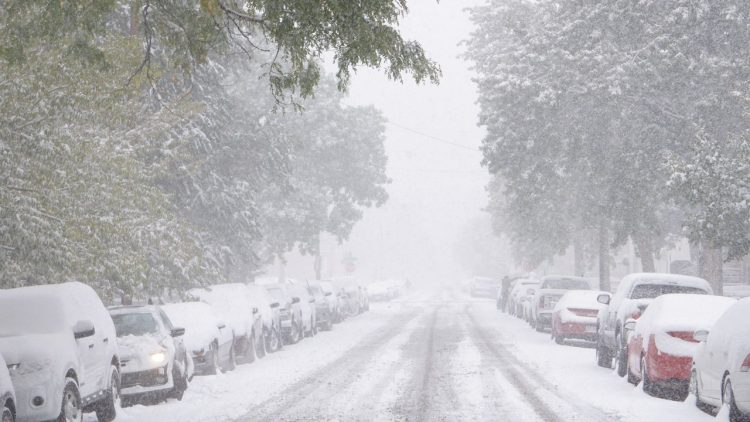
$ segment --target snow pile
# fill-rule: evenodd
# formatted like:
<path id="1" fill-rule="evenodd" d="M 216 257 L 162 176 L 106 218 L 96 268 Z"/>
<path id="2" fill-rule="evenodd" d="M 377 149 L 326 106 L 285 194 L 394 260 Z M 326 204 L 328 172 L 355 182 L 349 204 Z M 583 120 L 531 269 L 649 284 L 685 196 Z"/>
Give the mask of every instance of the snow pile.
<path id="1" fill-rule="evenodd" d="M 698 330 L 710 330 L 718 319 L 736 300 L 720 296 L 693 294 L 667 294 L 654 299 L 639 320 L 635 329 L 635 334 L 640 335 L 643 340 L 643 347 L 646 348 L 651 335 L 654 335 L 656 346 L 661 352 L 676 356 L 693 356 L 697 343 L 687 341 L 671 336 L 668 332 L 685 332 L 692 333 Z"/>
<path id="2" fill-rule="evenodd" d="M 204 288 L 191 289 L 188 293 L 188 295 L 196 298 L 205 303 L 209 304 L 220 319 L 232 329 L 236 336 L 246 336 L 252 326 L 254 319 L 252 308 L 257 306 L 251 299 L 249 290 L 246 285 L 238 283 L 215 285 Z"/>
<path id="3" fill-rule="evenodd" d="M 191 351 L 197 351 L 206 347 L 215 339 L 221 338 L 219 327 L 221 321 L 215 314 L 210 306 L 201 302 L 188 302 L 186 303 L 180 303 L 164 305 L 161 308 L 167 315 L 174 326 L 185 328 L 184 343 L 187 349 Z"/>

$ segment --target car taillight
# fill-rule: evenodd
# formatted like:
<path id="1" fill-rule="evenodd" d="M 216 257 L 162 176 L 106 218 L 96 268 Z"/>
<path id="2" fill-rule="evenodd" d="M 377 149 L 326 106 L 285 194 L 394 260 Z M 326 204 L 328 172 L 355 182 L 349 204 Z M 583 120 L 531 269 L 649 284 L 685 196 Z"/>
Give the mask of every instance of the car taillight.
<path id="1" fill-rule="evenodd" d="M 582 317 L 595 317 L 598 315 L 598 311 L 593 309 L 570 308 L 569 309 L 568 307 L 568 311 L 569 311 L 577 316 Z"/>
<path id="2" fill-rule="evenodd" d="M 698 343 L 698 341 L 694 339 L 694 333 L 689 331 L 673 331 L 666 333 L 673 337 L 689 342 L 694 343 Z"/>
<path id="3" fill-rule="evenodd" d="M 746 372 L 750 371 L 750 354 L 748 354 L 744 360 L 740 369 L 742 372 Z"/>

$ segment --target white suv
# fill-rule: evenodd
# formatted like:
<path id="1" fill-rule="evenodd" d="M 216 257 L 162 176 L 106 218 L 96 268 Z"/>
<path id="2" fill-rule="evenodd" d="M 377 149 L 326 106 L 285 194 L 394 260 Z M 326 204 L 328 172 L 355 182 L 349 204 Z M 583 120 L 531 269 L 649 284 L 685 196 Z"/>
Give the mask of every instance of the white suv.
<path id="1" fill-rule="evenodd" d="M 21 420 L 81 420 L 83 412 L 95 411 L 100 422 L 114 420 L 119 396 L 119 361 L 115 329 L 109 314 L 94 290 L 82 283 L 64 283 L 55 285 L 34 286 L 0 291 L 0 352 L 6 360 L 17 397 L 16 406 L 17 417 Z"/>

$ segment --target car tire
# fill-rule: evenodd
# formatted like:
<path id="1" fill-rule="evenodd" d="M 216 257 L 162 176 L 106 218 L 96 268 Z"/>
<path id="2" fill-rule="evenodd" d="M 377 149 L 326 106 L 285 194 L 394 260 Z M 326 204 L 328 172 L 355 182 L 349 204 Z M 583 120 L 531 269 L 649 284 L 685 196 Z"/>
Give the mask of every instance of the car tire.
<path id="1" fill-rule="evenodd" d="M 207 374 L 210 375 L 217 375 L 220 371 L 220 367 L 219 354 L 218 345 L 216 341 L 209 346 L 209 353 L 211 353 L 211 364 L 208 369 Z"/>
<path id="2" fill-rule="evenodd" d="M 317 325 L 313 318 L 311 316 L 311 337 L 314 337 L 316 334 L 317 336 L 318 330 Z"/>
<path id="3" fill-rule="evenodd" d="M 259 341 L 255 341 L 255 337 L 253 334 L 254 341 L 252 341 L 252 343 L 255 355 L 257 358 L 261 358 L 265 357 L 267 351 L 265 342 L 263 339 L 264 336 L 261 333 L 261 337 Z"/>
<path id="4" fill-rule="evenodd" d="M 731 382 L 731 381 L 728 375 L 723 382 L 722 391 L 722 403 L 729 408 L 729 422 L 748 422 L 750 419 L 750 415 L 746 415 L 742 413 L 739 409 L 736 404 Z"/>
<path id="5" fill-rule="evenodd" d="M 273 353 L 279 351 L 283 346 L 283 342 L 281 337 L 280 330 L 275 327 L 273 327 L 270 333 L 270 337 L 267 337 L 266 342 L 267 340 L 266 349 L 267 351 Z"/>
<path id="6" fill-rule="evenodd" d="M 81 398 L 77 382 L 72 378 L 66 378 L 61 401 L 61 411 L 56 422 L 82 421 L 83 417 L 83 409 L 81 403 Z"/>
<path id="7" fill-rule="evenodd" d="M 607 347 L 603 345 L 600 341 L 597 341 L 596 351 L 596 355 L 597 365 L 604 368 L 612 369 L 612 358 L 611 353 Z"/>
<path id="8" fill-rule="evenodd" d="M 5 422 L 13 422 L 15 421 L 15 417 L 10 407 L 10 403 L 7 402 L 3 404 L 2 412 L 0 421 Z"/>
<path id="9" fill-rule="evenodd" d="M 109 390 L 102 401 L 96 405 L 95 410 L 96 415 L 99 422 L 112 422 L 116 417 L 117 409 L 121 407 L 120 396 L 120 382 L 119 371 L 116 366 L 112 365 L 109 372 L 110 383 Z"/>
<path id="10" fill-rule="evenodd" d="M 649 381 L 645 355 L 641 359 L 641 381 L 643 390 L 646 394 L 654 396 L 654 388 L 650 380 Z"/>
<path id="11" fill-rule="evenodd" d="M 555 343 L 559 345 L 563 345 L 565 340 L 565 337 L 561 335 L 555 335 L 554 338 Z"/>
<path id="12" fill-rule="evenodd" d="M 237 365 L 237 361 L 236 352 L 234 344 L 234 339 L 231 346 L 230 345 L 229 358 L 226 365 L 222 368 L 224 370 L 221 372 L 226 372 L 235 370 Z"/>
<path id="13" fill-rule="evenodd" d="M 184 395 L 184 393 L 187 389 L 189 384 L 187 366 L 187 356 L 184 357 L 184 368 L 181 374 L 179 372 L 177 363 L 173 366 L 173 382 L 174 386 L 169 396 L 179 401 L 181 401 Z"/>
<path id="14" fill-rule="evenodd" d="M 627 348 L 623 345 L 620 333 L 616 337 L 615 342 L 618 347 L 617 354 L 617 373 L 620 377 L 624 377 L 626 375 L 627 367 Z"/>
<path id="15" fill-rule="evenodd" d="M 635 386 L 636 386 L 640 383 L 640 379 L 635 376 L 632 372 L 630 365 L 629 359 L 628 358 L 626 367 L 627 373 L 627 382 Z"/>

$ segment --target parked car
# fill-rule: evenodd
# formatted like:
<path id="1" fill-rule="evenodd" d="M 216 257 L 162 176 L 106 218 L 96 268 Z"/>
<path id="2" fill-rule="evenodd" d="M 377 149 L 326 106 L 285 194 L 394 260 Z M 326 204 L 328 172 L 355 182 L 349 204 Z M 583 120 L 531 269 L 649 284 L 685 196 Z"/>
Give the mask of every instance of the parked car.
<path id="1" fill-rule="evenodd" d="M 301 318 L 303 329 L 303 335 L 306 337 L 311 337 L 317 335 L 317 316 L 316 299 L 310 294 L 306 283 L 300 282 L 294 282 L 294 284 L 290 284 L 289 289 L 293 298 L 299 298 L 299 303 L 301 310 Z"/>
<path id="2" fill-rule="evenodd" d="M 523 316 L 524 302 L 529 300 L 529 296 L 534 293 L 534 288 L 539 284 L 539 280 L 533 279 L 517 279 L 510 293 L 508 306 L 511 314 L 522 319 Z"/>
<path id="3" fill-rule="evenodd" d="M 333 283 L 329 281 L 320 281 L 319 283 L 321 288 L 325 294 L 326 299 L 333 308 L 333 322 L 337 323 L 341 322 L 342 318 L 342 301 L 341 297 Z"/>
<path id="4" fill-rule="evenodd" d="M 115 417 L 119 395 L 120 363 L 114 325 L 106 309 L 93 289 L 81 283 L 70 283 L 25 287 L 0 291 L 0 353 L 5 359 L 16 394 L 16 412 L 18 420 L 79 420 L 84 412 L 95 412 L 99 421 L 112 421 Z"/>
<path id="5" fill-rule="evenodd" d="M 363 301 L 361 297 L 362 293 L 360 286 L 356 282 L 349 280 L 338 280 L 333 283 L 337 287 L 339 296 L 342 302 L 342 313 L 345 319 L 346 318 L 360 314 L 362 311 L 362 305 Z"/>
<path id="6" fill-rule="evenodd" d="M 472 297 L 491 298 L 496 298 L 500 287 L 500 281 L 491 278 L 483 277 L 473 277 L 469 285 L 469 292 Z"/>
<path id="7" fill-rule="evenodd" d="M 606 306 L 597 300 L 600 295 L 608 295 L 610 293 L 590 290 L 568 290 L 555 304 L 551 316 L 551 335 L 557 344 L 561 344 L 568 339 L 573 339 L 591 341 L 596 341 L 597 335 L 597 313 Z"/>
<path id="8" fill-rule="evenodd" d="M 585 278 L 569 276 L 550 275 L 542 278 L 539 286 L 529 302 L 529 306 L 531 309 L 531 314 L 530 318 L 532 327 L 539 331 L 551 329 L 552 313 L 558 300 L 569 290 L 592 290 L 591 282 Z"/>
<path id="9" fill-rule="evenodd" d="M 252 301 L 257 304 L 263 324 L 263 335 L 265 342 L 266 351 L 272 353 L 281 349 L 283 344 L 280 313 L 279 308 L 280 304 L 272 299 L 266 289 L 253 283 L 246 284 Z"/>
<path id="10" fill-rule="evenodd" d="M 2 412 L 0 415 L 0 420 L 3 422 L 14 422 L 16 418 L 16 399 L 13 385 L 9 373 L 7 364 L 0 354 L 0 408 Z"/>
<path id="11" fill-rule="evenodd" d="M 174 327 L 168 317 L 158 306 L 129 306 L 113 307 L 109 309 L 115 327 L 120 355 L 121 374 L 120 393 L 125 405 L 145 399 L 163 399 L 171 397 L 181 400 L 188 387 L 192 362 L 187 353 L 182 337 L 186 330 L 181 327 Z"/>
<path id="12" fill-rule="evenodd" d="M 255 361 L 256 357 L 263 358 L 266 353 L 265 343 L 263 333 L 263 322 L 258 305 L 254 302 L 246 285 L 238 283 L 215 285 L 203 288 L 192 289 L 188 292 L 188 296 L 210 305 L 216 315 L 231 329 L 234 336 L 234 353 L 239 363 L 249 363 Z"/>
<path id="13" fill-rule="evenodd" d="M 278 304 L 282 334 L 285 344 L 294 344 L 298 342 L 303 338 L 304 326 L 301 306 L 299 297 L 293 297 L 286 284 L 274 283 L 262 284 L 274 302 Z"/>
<path id="14" fill-rule="evenodd" d="M 643 390 L 649 394 L 666 398 L 676 398 L 683 401 L 687 396 L 693 356 L 698 343 L 694 338 L 694 333 L 699 330 L 706 330 L 712 327 L 715 322 L 736 300 L 720 296 L 683 294 L 667 294 L 654 299 L 639 319 L 626 321 L 626 329 L 632 332 L 628 341 L 628 381 L 634 384 L 643 383 Z"/>
<path id="15" fill-rule="evenodd" d="M 746 421 L 750 419 L 750 323 L 750 297 L 736 302 L 722 315 L 717 319 L 713 327 L 695 331 L 694 338 L 700 342 L 694 354 L 691 377 L 691 387 L 698 407 L 710 406 L 717 407 L 725 405 L 729 408 L 729 422 Z"/>
<path id="16" fill-rule="evenodd" d="M 335 301 L 331 292 L 325 292 L 319 281 L 308 281 L 308 290 L 311 296 L 315 299 L 316 319 L 317 327 L 321 330 L 327 331 L 332 330 L 335 306 Z"/>
<path id="17" fill-rule="evenodd" d="M 405 286 L 405 282 L 401 280 L 386 280 L 370 283 L 367 287 L 368 297 L 370 301 L 388 301 L 400 296 Z"/>
<path id="18" fill-rule="evenodd" d="M 193 361 L 195 373 L 203 375 L 213 375 L 222 370 L 227 371 L 234 370 L 236 365 L 236 358 L 234 350 L 234 338 L 231 328 L 227 326 L 225 322 L 221 321 L 208 304 L 200 302 L 186 302 L 164 305 L 160 307 L 174 325 L 185 328 L 183 339 L 185 347 Z"/>
<path id="19" fill-rule="evenodd" d="M 617 362 L 617 374 L 625 377 L 627 370 L 627 335 L 623 324 L 629 319 L 637 319 L 653 299 L 665 294 L 712 294 L 713 292 L 708 282 L 700 278 L 673 274 L 651 273 L 635 273 L 627 276 L 621 281 L 614 296 L 601 295 L 599 301 L 607 306 L 599 313 L 597 320 L 598 332 L 596 351 L 596 359 L 599 366 L 611 368 L 613 359 Z"/>

